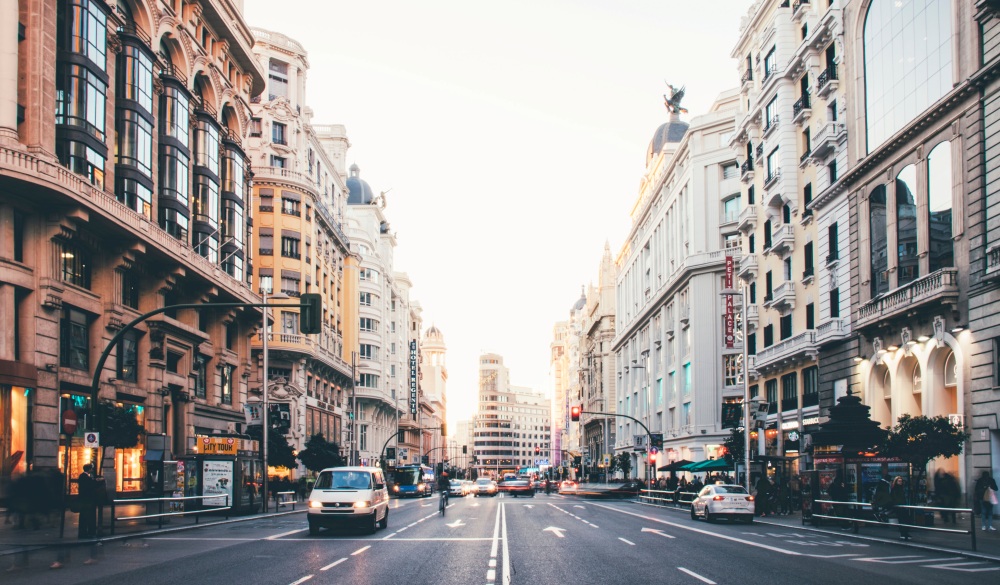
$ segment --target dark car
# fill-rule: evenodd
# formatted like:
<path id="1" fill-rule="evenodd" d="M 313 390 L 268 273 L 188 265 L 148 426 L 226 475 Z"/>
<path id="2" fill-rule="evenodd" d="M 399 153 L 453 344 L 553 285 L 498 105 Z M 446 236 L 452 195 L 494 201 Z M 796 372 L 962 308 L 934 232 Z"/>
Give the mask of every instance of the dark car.
<path id="1" fill-rule="evenodd" d="M 509 479 L 503 481 L 498 484 L 498 488 L 501 493 L 506 493 L 513 497 L 517 497 L 518 495 L 534 497 L 535 492 L 530 479 Z"/>
<path id="2" fill-rule="evenodd" d="M 609 491 L 622 494 L 638 495 L 643 490 L 647 488 L 642 481 L 636 480 L 630 480 L 619 486 L 611 489 Z"/>

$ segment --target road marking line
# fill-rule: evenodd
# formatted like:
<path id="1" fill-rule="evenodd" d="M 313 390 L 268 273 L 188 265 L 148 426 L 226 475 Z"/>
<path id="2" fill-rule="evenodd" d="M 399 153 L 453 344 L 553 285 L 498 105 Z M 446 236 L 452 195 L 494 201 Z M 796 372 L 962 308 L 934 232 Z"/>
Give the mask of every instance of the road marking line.
<path id="1" fill-rule="evenodd" d="M 738 538 L 709 531 L 683 524 L 679 524 L 652 517 L 623 510 L 610 506 L 594 503 L 595 506 L 623 514 L 632 516 L 681 529 L 735 542 L 768 550 L 791 556 L 803 556 L 803 553 L 788 550 Z"/>
<path id="2" fill-rule="evenodd" d="M 491 582 L 495 581 L 495 573 L 496 573 L 495 569 L 489 569 L 487 572 L 487 581 Z"/>
<path id="3" fill-rule="evenodd" d="M 490 559 L 488 566 L 492 568 L 495 568 L 496 564 L 496 559 Z"/>
<path id="4" fill-rule="evenodd" d="M 298 585 L 312 578 L 315 575 L 309 575 L 307 576 L 302 578 L 290 584 L 291 585 Z"/>
<path id="5" fill-rule="evenodd" d="M 398 531 L 391 534 L 390 534 L 382 539 L 383 541 L 388 540 L 392 538 L 397 535 Z"/>
<path id="6" fill-rule="evenodd" d="M 275 540 L 281 537 L 305 531 L 305 529 L 297 529 L 291 531 L 267 537 L 266 540 Z"/>
<path id="7" fill-rule="evenodd" d="M 678 567 L 679 570 L 707 584 L 712 585 L 716 585 L 716 583 L 683 567 Z"/>
<path id="8" fill-rule="evenodd" d="M 465 538 L 461 537 L 442 537 L 436 538 L 428 537 L 422 538 L 416 537 L 414 538 L 392 538 L 391 540 L 385 541 L 378 539 L 381 542 L 386 542 L 390 543 L 399 542 L 435 542 L 439 541 L 444 542 L 452 541 L 459 542 L 474 542 L 491 541 L 492 539 L 488 537 L 483 537 L 479 538 L 469 537 Z M 346 538 L 336 537 L 336 542 L 372 542 L 372 538 Z M 285 538 L 281 542 L 317 542 L 316 538 Z M 210 540 L 208 539 L 199 539 L 202 540 Z"/>
<path id="9" fill-rule="evenodd" d="M 342 563 L 348 560 L 346 557 L 338 560 L 320 569 L 321 571 L 325 571 Z"/>
<path id="10" fill-rule="evenodd" d="M 981 567 L 982 563 L 976 562 L 969 562 L 965 563 L 950 563 L 931 565 L 921 565 L 922 568 L 932 568 L 948 570 L 952 570 L 966 572 L 974 572 L 995 571 L 1000 570 L 1000 567 Z M 978 568 L 971 568 L 974 566 L 981 566 Z"/>
<path id="11" fill-rule="evenodd" d="M 919 555 L 900 555 L 902 556 L 880 557 L 871 557 L 858 559 L 854 559 L 861 562 L 874 562 L 888 564 L 895 564 L 916 563 L 954 560 L 952 559 L 934 559 Z"/>
<path id="12" fill-rule="evenodd" d="M 502 529 L 503 549 L 503 585 L 510 585 L 511 581 L 510 560 L 508 545 L 506 517 L 506 505 L 501 502 L 501 508 L 503 512 L 503 525 Z"/>
<path id="13" fill-rule="evenodd" d="M 363 547 L 352 553 L 350 554 L 353 556 L 360 554 L 371 548 L 371 544 L 367 546 Z"/>
<path id="14" fill-rule="evenodd" d="M 499 546 L 500 526 L 502 507 L 502 503 L 497 510 L 494 528 L 490 553 L 489 568 L 487 572 L 487 579 L 491 584 L 495 579 L 495 574 L 496 558 Z"/>
<path id="15" fill-rule="evenodd" d="M 208 541 L 259 541 L 259 538 L 223 538 L 225 537 L 211 538 L 185 537 L 151 537 L 147 540 L 161 540 L 184 541 L 191 541 L 195 540 Z"/>
<path id="16" fill-rule="evenodd" d="M 850 553 L 846 554 L 827 555 L 815 554 L 805 554 L 805 556 L 816 558 L 827 559 L 842 558 L 860 556 L 860 553 Z M 858 560 L 857 558 L 853 560 Z"/>
<path id="17" fill-rule="evenodd" d="M 624 538 L 620 537 L 618 539 L 630 545 L 635 546 L 635 543 L 632 542 Z"/>

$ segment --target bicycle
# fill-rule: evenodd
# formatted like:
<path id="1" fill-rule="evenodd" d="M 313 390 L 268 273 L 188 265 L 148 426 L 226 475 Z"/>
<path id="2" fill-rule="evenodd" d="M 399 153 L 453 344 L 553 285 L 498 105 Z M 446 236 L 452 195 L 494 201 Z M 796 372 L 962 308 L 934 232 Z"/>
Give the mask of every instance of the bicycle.
<path id="1" fill-rule="evenodd" d="M 447 506 L 448 498 L 448 492 L 443 490 L 440 495 L 439 506 L 439 513 L 444 517 Z"/>

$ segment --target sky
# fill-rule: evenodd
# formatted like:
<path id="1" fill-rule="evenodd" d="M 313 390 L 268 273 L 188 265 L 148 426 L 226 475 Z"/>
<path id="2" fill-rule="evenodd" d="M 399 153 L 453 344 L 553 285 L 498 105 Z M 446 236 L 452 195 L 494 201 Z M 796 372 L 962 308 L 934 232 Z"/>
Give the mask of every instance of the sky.
<path id="1" fill-rule="evenodd" d="M 470 0 L 245 0 L 244 14 L 248 25 L 282 33 L 302 44 L 309 54 L 306 102 L 313 111 L 313 124 L 345 124 L 351 145 L 346 163 L 358 165 L 374 192 L 388 191 L 385 213 L 398 240 L 394 270 L 407 273 L 414 284 L 410 295 L 423 309 L 424 329 L 436 325 L 446 341 L 448 420 L 452 425 L 475 412 L 480 354 L 495 353 L 502 355 L 512 383 L 552 395 L 549 356 L 554 324 L 567 319 L 584 286 L 595 282 L 606 242 L 616 257 L 630 229 L 629 212 L 637 197 L 648 145 L 655 129 L 669 118 L 662 99 L 668 83 L 686 87 L 685 120 L 708 111 L 718 94 L 739 84 L 738 63 L 729 57 L 751 0 L 507 0 L 501 3 Z"/>

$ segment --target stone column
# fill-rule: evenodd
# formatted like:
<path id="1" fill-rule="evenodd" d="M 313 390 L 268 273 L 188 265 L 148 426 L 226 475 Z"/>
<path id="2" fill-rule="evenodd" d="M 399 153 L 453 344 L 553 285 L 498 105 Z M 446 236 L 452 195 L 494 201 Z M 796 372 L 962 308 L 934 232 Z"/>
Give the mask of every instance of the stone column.
<path id="1" fill-rule="evenodd" d="M 16 142 L 17 137 L 18 48 L 19 15 L 18 2 L 11 0 L 0 1 L 0 144 Z"/>

